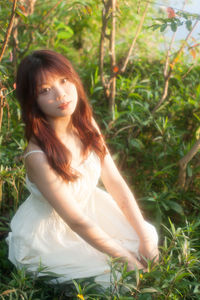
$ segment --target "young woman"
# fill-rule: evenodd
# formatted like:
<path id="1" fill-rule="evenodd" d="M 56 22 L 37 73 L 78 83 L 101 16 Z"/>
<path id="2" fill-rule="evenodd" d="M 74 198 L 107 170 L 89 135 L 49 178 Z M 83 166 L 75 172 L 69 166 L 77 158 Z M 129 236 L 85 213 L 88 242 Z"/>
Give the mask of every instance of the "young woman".
<path id="1" fill-rule="evenodd" d="M 29 272 L 37 272 L 39 265 L 47 267 L 46 271 L 50 271 L 60 275 L 57 281 L 62 282 L 77 278 L 94 277 L 108 280 L 110 270 L 108 257 L 119 258 L 123 262 L 128 262 L 128 268 L 132 270 L 136 267 L 144 269 L 145 267 L 140 258 L 158 259 L 157 234 L 154 227 L 145 221 L 131 192 L 114 163 L 92 114 L 80 79 L 69 61 L 62 55 L 50 50 L 38 50 L 23 59 L 18 69 L 16 84 L 16 92 L 21 106 L 23 120 L 25 124 L 25 132 L 28 144 L 24 157 L 27 174 L 26 183 L 31 194 L 28 198 L 19 208 L 11 222 L 11 231 L 7 239 L 9 246 L 9 259 L 19 268 L 25 267 Z M 107 192 L 97 187 L 100 175 Z"/>

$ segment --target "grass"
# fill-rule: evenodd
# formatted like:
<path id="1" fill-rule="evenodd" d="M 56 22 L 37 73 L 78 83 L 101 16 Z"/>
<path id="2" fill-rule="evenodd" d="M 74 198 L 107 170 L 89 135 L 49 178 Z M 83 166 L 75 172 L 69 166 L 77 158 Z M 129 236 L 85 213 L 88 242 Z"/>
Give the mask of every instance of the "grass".
<path id="1" fill-rule="evenodd" d="M 119 299 L 123 300 L 134 299 L 144 300 L 157 299 L 186 299 L 190 300 L 195 299 L 200 299 L 200 250 L 198 233 L 200 229 L 200 222 L 196 221 L 191 222 L 185 221 L 185 226 L 176 228 L 169 219 L 168 226 L 163 225 L 160 246 L 160 259 L 158 264 L 154 265 L 151 261 L 147 261 L 148 267 L 148 272 L 144 273 L 139 270 L 128 272 L 126 265 L 119 264 L 116 260 L 111 261 L 111 268 L 110 287 L 104 289 L 92 279 L 75 280 L 70 284 L 57 284 L 53 285 L 47 282 L 53 275 L 47 272 L 45 277 L 32 277 L 23 270 L 16 270 L 7 258 L 7 246 L 4 238 L 5 238 L 9 227 L 4 227 L 4 235 L 1 236 L 0 249 L 0 262 L 1 266 L 0 281 L 0 299 L 10 299 L 39 300 L 47 299 L 51 300 L 78 299 Z M 120 271 L 121 277 L 117 276 Z"/>

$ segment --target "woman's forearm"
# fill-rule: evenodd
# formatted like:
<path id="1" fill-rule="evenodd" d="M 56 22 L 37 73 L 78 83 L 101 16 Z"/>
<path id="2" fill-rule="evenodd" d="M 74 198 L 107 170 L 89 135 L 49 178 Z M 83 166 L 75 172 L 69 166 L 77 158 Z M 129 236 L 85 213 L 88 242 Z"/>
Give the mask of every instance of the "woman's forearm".
<path id="1" fill-rule="evenodd" d="M 122 247 L 116 242 L 99 227 L 95 224 L 93 222 L 86 220 L 85 224 L 81 224 L 71 227 L 73 231 L 74 231 L 87 242 L 92 246 L 98 250 L 112 257 L 113 258 L 119 258 L 119 261 L 128 263 L 128 269 L 132 271 L 136 267 L 140 269 L 145 269 L 144 265 L 140 262 L 134 254 L 132 254 L 124 248 Z"/>
<path id="2" fill-rule="evenodd" d="M 133 195 L 125 181 L 121 175 L 114 162 L 109 152 L 105 157 L 102 165 L 101 178 L 105 187 L 108 192 L 114 199 L 127 219 L 138 235 L 141 241 L 146 239 L 146 225 L 143 217 L 136 201 Z"/>
<path id="3" fill-rule="evenodd" d="M 114 258 L 118 258 L 120 257 L 122 261 L 127 261 L 131 259 L 131 255 L 127 250 L 122 247 L 115 241 L 112 238 L 93 222 L 87 219 L 84 223 L 76 224 L 70 228 L 74 231 L 87 242 L 92 246 L 101 252 L 102 252 Z"/>
<path id="4" fill-rule="evenodd" d="M 133 194 L 124 180 L 120 175 L 119 180 L 114 181 L 108 185 L 104 184 L 107 190 L 112 196 L 115 200 L 128 221 L 137 233 L 140 239 L 141 240 L 145 240 L 147 235 L 146 231 L 145 222 L 141 212 L 137 203 L 133 195 Z"/>

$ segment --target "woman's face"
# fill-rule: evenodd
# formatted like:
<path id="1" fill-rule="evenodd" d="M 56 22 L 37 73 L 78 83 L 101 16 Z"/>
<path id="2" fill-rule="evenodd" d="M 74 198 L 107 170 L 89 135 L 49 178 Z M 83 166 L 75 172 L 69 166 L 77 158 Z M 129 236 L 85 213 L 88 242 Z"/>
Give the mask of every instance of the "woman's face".
<path id="1" fill-rule="evenodd" d="M 63 76 L 55 75 L 55 77 L 52 73 L 48 72 L 44 74 L 39 83 L 38 92 L 37 103 L 42 112 L 46 115 L 47 119 L 53 119 L 63 117 L 67 117 L 71 116 L 74 112 L 76 108 L 78 99 L 78 95 L 76 87 L 73 83 L 69 81 Z"/>

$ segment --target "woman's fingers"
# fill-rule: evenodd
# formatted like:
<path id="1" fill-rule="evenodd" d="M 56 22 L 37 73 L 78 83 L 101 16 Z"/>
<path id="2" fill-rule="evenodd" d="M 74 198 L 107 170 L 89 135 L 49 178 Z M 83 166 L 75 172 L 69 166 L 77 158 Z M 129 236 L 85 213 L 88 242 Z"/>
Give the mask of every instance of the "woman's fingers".
<path id="1" fill-rule="evenodd" d="M 128 271 L 133 270 L 137 269 L 135 268 L 142 269 L 144 272 L 146 268 L 143 263 L 139 261 L 135 255 L 132 255 L 131 261 L 130 259 L 128 262 Z"/>
<path id="2" fill-rule="evenodd" d="M 156 244 L 150 240 L 145 240 L 147 241 L 143 241 L 140 243 L 139 252 L 141 259 L 142 264 L 147 265 L 147 259 L 151 260 L 155 263 L 158 262 L 159 258 L 159 251 L 157 245 L 158 244 Z"/>
<path id="3" fill-rule="evenodd" d="M 153 253 L 154 252 L 149 253 L 151 254 L 145 255 L 140 252 L 140 259 L 141 263 L 145 266 L 147 266 L 147 259 L 151 260 L 153 263 L 154 264 L 158 263 L 159 259 L 159 251 L 157 250 Z"/>

